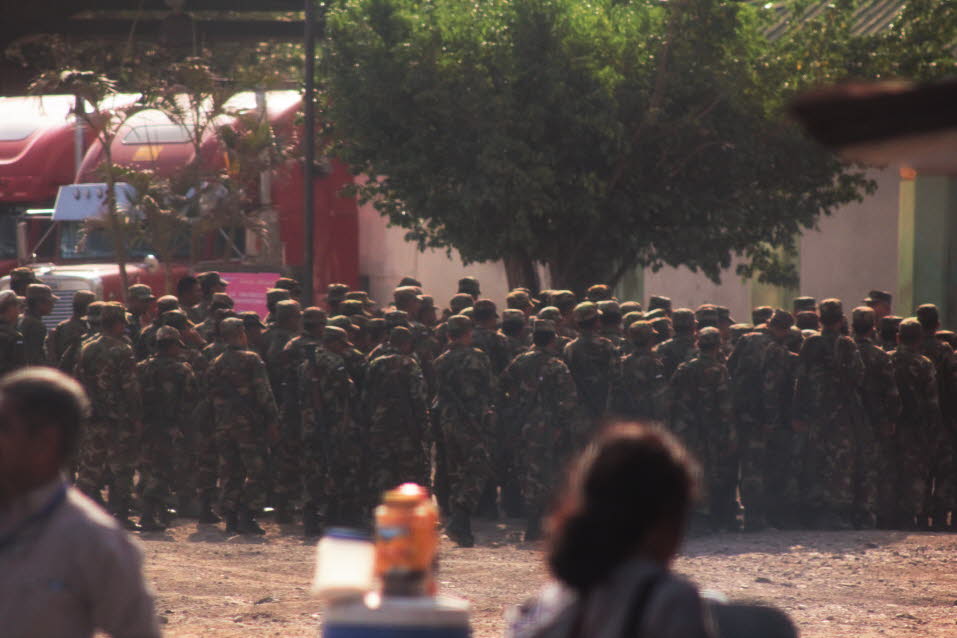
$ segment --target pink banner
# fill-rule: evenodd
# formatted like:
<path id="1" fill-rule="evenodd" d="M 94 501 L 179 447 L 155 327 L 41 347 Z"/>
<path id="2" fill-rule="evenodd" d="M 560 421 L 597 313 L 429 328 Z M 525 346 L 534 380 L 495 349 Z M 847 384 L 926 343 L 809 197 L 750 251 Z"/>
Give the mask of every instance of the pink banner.
<path id="1" fill-rule="evenodd" d="M 221 276 L 229 282 L 227 292 L 234 302 L 236 312 L 256 311 L 263 321 L 268 313 L 265 296 L 267 290 L 273 287 L 280 275 L 276 273 L 223 272 Z"/>

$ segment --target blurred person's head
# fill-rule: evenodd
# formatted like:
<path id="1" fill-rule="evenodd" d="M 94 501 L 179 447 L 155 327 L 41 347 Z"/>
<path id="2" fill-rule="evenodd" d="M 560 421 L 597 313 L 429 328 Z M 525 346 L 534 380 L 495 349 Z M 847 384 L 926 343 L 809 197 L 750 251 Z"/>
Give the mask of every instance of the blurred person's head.
<path id="1" fill-rule="evenodd" d="M 69 464 L 75 450 L 82 421 L 89 410 L 88 400 L 82 388 L 75 380 L 52 368 L 34 367 L 13 372 L 0 380 L 0 503 L 6 502 L 54 479 L 62 469 Z"/>
<path id="2" fill-rule="evenodd" d="M 616 567 L 633 558 L 641 557 L 668 566 L 678 551 L 695 494 L 698 470 L 695 463 L 676 438 L 662 430 L 633 423 L 621 423 L 605 429 L 582 453 L 572 470 L 566 492 L 550 522 L 550 545 L 547 558 L 550 569 L 559 580 L 579 592 L 586 592 L 605 580 Z"/>
<path id="3" fill-rule="evenodd" d="M 193 276 L 185 276 L 178 281 L 177 286 L 177 290 L 176 295 L 179 299 L 182 306 L 188 308 L 196 305 L 203 299 L 203 289 L 198 279 Z"/>

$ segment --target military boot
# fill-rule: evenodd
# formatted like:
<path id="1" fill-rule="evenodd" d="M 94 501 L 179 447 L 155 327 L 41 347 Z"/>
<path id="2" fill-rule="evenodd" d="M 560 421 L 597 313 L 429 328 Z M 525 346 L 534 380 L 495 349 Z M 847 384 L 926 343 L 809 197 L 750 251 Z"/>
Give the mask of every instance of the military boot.
<path id="1" fill-rule="evenodd" d="M 266 535 L 265 531 L 258 523 L 252 510 L 246 507 L 242 507 L 238 515 L 238 522 L 237 527 L 240 534 L 261 535 Z"/>
<path id="2" fill-rule="evenodd" d="M 451 518 L 445 530 L 448 537 L 460 547 L 469 548 L 474 546 L 474 538 L 472 534 L 470 516 L 469 512 L 463 509 L 457 508 L 453 513 Z"/>
<path id="3" fill-rule="evenodd" d="M 226 524 L 225 531 L 226 535 L 234 535 L 239 533 L 238 518 L 236 511 L 226 511 L 222 514 Z"/>
<path id="4" fill-rule="evenodd" d="M 537 541 L 542 538 L 541 519 L 541 515 L 533 514 L 528 517 L 524 534 L 524 542 L 528 543 Z"/>
<path id="5" fill-rule="evenodd" d="M 287 497 L 283 496 L 281 497 L 277 497 L 277 503 L 275 511 L 275 521 L 279 524 L 289 524 L 293 522 L 293 514 Z"/>
<path id="6" fill-rule="evenodd" d="M 322 525 L 316 508 L 307 505 L 303 509 L 303 516 L 304 536 L 308 538 L 314 538 L 320 536 L 322 533 Z"/>
<path id="7" fill-rule="evenodd" d="M 199 524 L 216 524 L 222 521 L 219 517 L 213 511 L 208 497 L 204 497 L 201 502 L 198 519 Z"/>
<path id="8" fill-rule="evenodd" d="M 153 503 L 145 503 L 143 509 L 139 525 L 142 532 L 154 532 L 167 530 L 167 526 L 157 519 L 158 508 Z"/>

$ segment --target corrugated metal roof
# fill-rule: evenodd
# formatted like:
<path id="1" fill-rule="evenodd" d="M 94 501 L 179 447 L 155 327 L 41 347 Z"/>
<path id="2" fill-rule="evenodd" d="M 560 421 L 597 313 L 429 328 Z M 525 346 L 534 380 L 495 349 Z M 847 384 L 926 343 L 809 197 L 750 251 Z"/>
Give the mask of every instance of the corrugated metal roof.
<path id="1" fill-rule="evenodd" d="M 907 0 L 870 0 L 860 4 L 853 14 L 854 21 L 851 29 L 852 35 L 873 35 L 889 27 L 898 16 Z M 774 13 L 775 21 L 765 32 L 771 41 L 780 38 L 797 23 L 813 20 L 821 16 L 831 3 L 827 0 L 822 0 L 811 5 L 798 16 L 793 15 L 792 6 L 797 3 L 787 1 L 773 2 L 765 2 L 758 0 L 751 0 L 750 4 Z"/>

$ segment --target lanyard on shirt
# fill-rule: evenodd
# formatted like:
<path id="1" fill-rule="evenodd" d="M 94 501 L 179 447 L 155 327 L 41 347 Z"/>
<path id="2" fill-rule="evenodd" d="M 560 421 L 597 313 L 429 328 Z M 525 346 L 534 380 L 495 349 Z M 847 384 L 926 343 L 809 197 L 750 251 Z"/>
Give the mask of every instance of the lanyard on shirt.
<path id="1" fill-rule="evenodd" d="M 17 542 L 19 536 L 31 526 L 41 522 L 48 518 L 66 498 L 67 486 L 64 482 L 43 507 L 29 516 L 12 530 L 4 535 L 0 535 L 0 552 Z"/>

